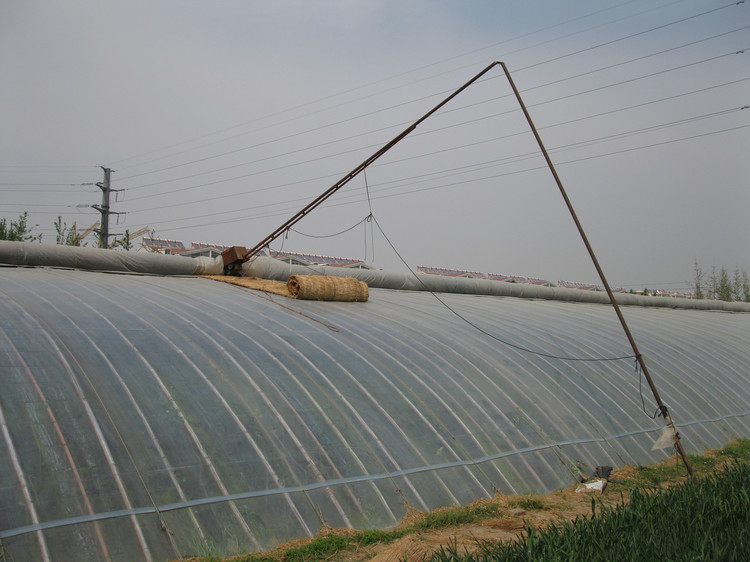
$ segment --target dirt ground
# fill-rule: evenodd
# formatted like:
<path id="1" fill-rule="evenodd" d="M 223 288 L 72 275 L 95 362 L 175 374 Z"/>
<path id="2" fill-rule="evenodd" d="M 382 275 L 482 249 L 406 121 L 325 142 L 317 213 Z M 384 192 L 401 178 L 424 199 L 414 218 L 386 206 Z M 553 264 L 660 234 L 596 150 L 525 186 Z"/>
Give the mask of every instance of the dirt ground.
<path id="1" fill-rule="evenodd" d="M 352 562 L 369 560 L 377 562 L 404 561 L 417 561 L 427 559 L 436 551 L 453 543 L 457 545 L 460 553 L 476 551 L 478 541 L 513 541 L 523 532 L 525 520 L 538 528 L 561 519 L 574 520 L 577 516 L 590 516 L 592 496 L 597 500 L 597 513 L 602 505 L 614 506 L 622 502 L 623 497 L 628 500 L 623 487 L 610 483 L 603 491 L 576 491 L 576 485 L 544 495 L 528 495 L 522 496 L 497 494 L 491 499 L 478 500 L 469 505 L 496 504 L 498 515 L 475 523 L 412 533 L 390 543 L 369 545 L 356 550 L 343 551 L 332 556 L 329 560 Z M 426 513 L 410 508 L 396 529 L 407 528 Z M 632 466 L 612 471 L 610 481 L 629 480 L 636 469 Z M 277 559 L 277 554 L 287 549 L 301 546 L 313 539 L 300 539 L 280 546 L 267 554 Z M 318 537 L 330 534 L 349 534 L 355 532 L 347 529 L 328 529 L 318 533 Z M 539 508 L 525 509 L 519 505 L 537 504 Z"/>
<path id="2" fill-rule="evenodd" d="M 576 492 L 577 484 L 569 488 L 542 495 L 517 496 L 497 494 L 490 500 L 477 500 L 470 505 L 480 505 L 484 503 L 492 503 L 498 506 L 498 516 L 482 520 L 476 523 L 410 534 L 389 544 L 380 544 L 369 546 L 358 551 L 341 553 L 335 559 L 346 561 L 357 561 L 370 560 L 378 562 L 403 561 L 405 557 L 412 562 L 429 558 L 432 553 L 455 542 L 460 553 L 476 551 L 478 541 L 514 541 L 523 530 L 525 520 L 536 526 L 543 526 L 561 518 L 573 520 L 578 516 L 591 514 L 591 496 L 595 497 L 599 504 L 614 505 L 620 502 L 620 493 L 613 494 L 606 488 L 601 494 L 597 491 Z M 517 502 L 522 501 L 538 501 L 543 507 L 539 509 L 524 509 L 517 506 Z M 398 527 L 408 526 L 414 518 L 425 514 L 419 512 L 406 515 Z M 614 470 L 610 478 L 615 479 L 620 478 Z"/>
<path id="3" fill-rule="evenodd" d="M 686 482 L 688 478 L 684 465 L 675 454 L 655 466 L 628 466 L 611 471 L 608 484 L 603 491 L 595 490 L 578 491 L 579 484 L 543 495 L 505 495 L 498 493 L 491 499 L 482 499 L 471 503 L 469 507 L 480 508 L 484 505 L 492 505 L 492 516 L 474 523 L 429 530 L 412 531 L 389 543 L 378 543 L 351 550 L 343 550 L 314 560 L 353 562 L 369 560 L 381 562 L 392 561 L 419 561 L 428 559 L 442 547 L 456 546 L 459 555 L 477 550 L 478 541 L 514 541 L 523 533 L 526 522 L 536 527 L 544 527 L 551 523 L 591 516 L 592 499 L 596 499 L 596 514 L 600 514 L 603 506 L 614 507 L 628 500 L 628 490 L 634 486 L 660 487 L 665 488 Z M 750 460 L 745 442 L 733 441 L 730 445 L 737 446 L 733 452 L 706 450 L 702 456 L 693 458 L 691 462 L 696 479 L 721 471 L 726 465 L 739 459 Z M 322 530 L 313 538 L 298 539 L 281 545 L 270 551 L 224 558 L 223 562 L 256 560 L 282 562 L 288 549 L 300 549 L 317 538 L 332 536 L 356 536 L 357 531 L 350 529 L 327 529 Z M 408 530 L 428 514 L 407 507 L 407 512 L 395 530 Z M 190 558 L 183 562 L 206 562 L 205 558 Z M 433 511 L 433 515 L 456 508 L 440 508 Z M 211 557 L 215 562 L 220 559 Z"/>
<path id="4" fill-rule="evenodd" d="M 578 484 L 548 494 L 518 495 L 504 495 L 498 492 L 493 498 L 477 500 L 469 505 L 474 508 L 492 504 L 493 515 L 473 523 L 428 530 L 412 531 L 389 543 L 377 543 L 350 550 L 343 550 L 317 560 L 346 562 L 375 561 L 379 562 L 427 560 L 442 547 L 455 546 L 459 555 L 477 550 L 479 541 L 514 541 L 523 533 L 526 522 L 536 527 L 546 527 L 549 523 L 591 516 L 592 498 L 596 500 L 596 513 L 600 514 L 603 506 L 614 507 L 628 500 L 628 490 L 635 485 L 657 486 L 664 488 L 685 482 L 688 478 L 684 466 L 675 454 L 652 467 L 628 466 L 613 470 L 603 491 L 589 490 L 577 491 L 582 486 Z M 356 530 L 327 528 L 320 531 L 316 537 L 290 541 L 266 552 L 223 558 L 224 562 L 254 560 L 283 562 L 287 550 L 303 547 L 317 538 L 334 535 L 343 536 L 356 535 Z M 729 456 L 718 456 L 716 451 L 707 450 L 701 458 L 694 457 L 693 470 L 698 478 L 720 470 L 731 461 Z M 407 530 L 427 514 L 407 506 L 407 512 L 395 530 Z M 456 508 L 440 508 L 433 511 L 433 515 Z M 184 562 L 199 562 L 207 559 L 193 558 Z M 209 560 L 220 560 L 212 556 Z"/>

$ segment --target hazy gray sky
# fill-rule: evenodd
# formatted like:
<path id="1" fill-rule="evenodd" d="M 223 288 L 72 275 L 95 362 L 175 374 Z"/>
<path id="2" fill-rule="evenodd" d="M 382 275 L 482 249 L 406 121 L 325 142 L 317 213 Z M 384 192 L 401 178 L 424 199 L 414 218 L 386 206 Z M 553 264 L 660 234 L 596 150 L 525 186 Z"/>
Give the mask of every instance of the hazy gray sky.
<path id="1" fill-rule="evenodd" d="M 0 7 L 0 116 L 0 218 L 15 219 L 26 209 L 46 242 L 53 242 L 55 217 L 85 228 L 100 217 L 89 205 L 100 203 L 101 165 L 113 168 L 113 188 L 122 189 L 112 209 L 125 213 L 110 229 L 115 234 L 149 225 L 162 238 L 252 246 L 492 61 L 503 60 L 510 69 L 611 284 L 628 288 L 685 287 L 693 274 L 693 263 L 750 269 L 750 108 L 750 53 L 750 4 L 718 1 L 602 0 L 520 2 L 399 0 L 255 1 L 28 1 L 4 2 Z M 388 237 L 410 266 L 427 265 L 597 283 L 596 273 L 499 67 L 435 115 L 366 171 L 372 212 Z M 361 174 L 272 248 L 366 259 L 380 268 L 404 269 L 378 229 L 366 222 L 335 238 L 310 238 L 347 230 L 370 214 L 364 178 Z"/>

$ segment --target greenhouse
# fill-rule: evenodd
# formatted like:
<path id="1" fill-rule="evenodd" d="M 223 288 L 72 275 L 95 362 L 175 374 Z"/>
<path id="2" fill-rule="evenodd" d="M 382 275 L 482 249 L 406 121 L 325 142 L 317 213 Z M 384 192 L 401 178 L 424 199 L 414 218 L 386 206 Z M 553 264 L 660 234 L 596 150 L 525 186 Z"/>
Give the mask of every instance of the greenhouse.
<path id="1" fill-rule="evenodd" d="M 200 277 L 193 260 L 162 255 L 170 271 L 161 271 L 157 257 L 144 266 L 83 263 L 94 252 L 82 253 L 66 265 L 25 254 L 12 242 L 0 248 L 0 334 L 0 551 L 7 560 L 170 560 L 210 551 L 220 555 L 268 549 L 290 539 L 313 536 L 323 527 L 382 528 L 395 527 L 410 507 L 425 511 L 504 493 L 542 493 L 575 483 L 579 471 L 590 475 L 596 466 L 658 462 L 675 451 L 656 443 L 665 427 L 611 306 L 569 289 L 534 288 L 547 293 L 519 294 L 529 288 L 503 287 L 500 295 L 486 289 L 510 283 L 464 279 L 428 291 L 403 283 L 399 289 L 371 280 L 367 303 L 294 300 Z M 743 305 L 721 310 L 682 307 L 658 300 L 623 302 L 622 309 L 688 452 L 698 452 L 750 434 L 750 307 Z M 270 260 L 253 265 L 274 277 L 288 276 L 295 266 L 275 270 Z M 357 275 L 383 276 L 382 272 L 362 271 Z"/>

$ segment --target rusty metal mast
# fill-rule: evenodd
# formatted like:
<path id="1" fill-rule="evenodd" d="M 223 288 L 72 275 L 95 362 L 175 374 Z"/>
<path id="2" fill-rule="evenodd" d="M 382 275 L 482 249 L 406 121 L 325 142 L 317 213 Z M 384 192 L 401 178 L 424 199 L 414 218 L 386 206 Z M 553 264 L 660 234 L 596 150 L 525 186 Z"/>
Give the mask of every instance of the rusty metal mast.
<path id="1" fill-rule="evenodd" d="M 693 477 L 692 467 L 681 444 L 678 433 L 675 428 L 668 411 L 657 390 L 642 356 L 633 337 L 596 256 L 591 246 L 552 162 L 524 103 L 514 83 L 504 62 L 498 62 L 502 67 L 505 74 L 538 144 L 582 239 L 590 256 L 633 351 L 636 359 L 649 386 L 655 400 L 667 426 L 671 427 L 675 437 L 675 446 L 683 460 L 690 476 Z"/>
<path id="2" fill-rule="evenodd" d="M 242 263 L 256 255 L 263 249 L 330 197 L 346 184 L 392 148 L 423 122 L 499 63 L 493 62 L 447 97 L 389 142 L 315 199 L 256 245 L 241 256 L 233 255 L 228 260 L 225 256 L 225 264 L 230 271 L 236 268 L 238 262 Z"/>

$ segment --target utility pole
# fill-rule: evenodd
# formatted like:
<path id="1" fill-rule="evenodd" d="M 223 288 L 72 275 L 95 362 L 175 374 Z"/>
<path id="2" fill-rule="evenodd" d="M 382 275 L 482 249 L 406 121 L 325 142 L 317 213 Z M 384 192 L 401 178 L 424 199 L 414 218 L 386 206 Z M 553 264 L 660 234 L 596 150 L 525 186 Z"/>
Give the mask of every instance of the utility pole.
<path id="1" fill-rule="evenodd" d="M 112 212 L 110 209 L 110 193 L 122 190 L 112 190 L 110 184 L 111 169 L 100 165 L 104 173 L 104 177 L 102 182 L 98 182 L 94 184 L 102 190 L 102 201 L 101 205 L 92 205 L 91 207 L 97 210 L 101 213 L 101 226 L 99 230 L 99 248 L 109 248 L 108 240 L 109 236 L 109 215 L 114 214 L 118 215 L 122 213 Z"/>

